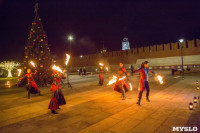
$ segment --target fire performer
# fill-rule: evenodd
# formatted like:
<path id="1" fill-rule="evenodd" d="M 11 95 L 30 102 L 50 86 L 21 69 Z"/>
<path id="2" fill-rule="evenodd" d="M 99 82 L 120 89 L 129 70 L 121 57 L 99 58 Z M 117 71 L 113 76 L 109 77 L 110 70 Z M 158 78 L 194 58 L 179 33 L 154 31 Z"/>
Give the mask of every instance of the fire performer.
<path id="1" fill-rule="evenodd" d="M 51 111 L 53 114 L 57 114 L 56 110 L 59 109 L 58 100 L 59 95 L 58 94 L 58 89 L 60 88 L 59 84 L 58 86 L 56 80 L 54 80 L 51 87 L 50 92 L 51 90 L 53 94 L 49 105 L 48 109 L 51 109 Z"/>
<path id="2" fill-rule="evenodd" d="M 57 77 L 55 78 L 56 84 L 58 87 L 58 97 L 57 98 L 58 102 L 58 106 L 60 106 L 66 104 L 66 102 L 63 94 L 60 88 L 61 78 L 62 77 Z"/>
<path id="3" fill-rule="evenodd" d="M 148 72 L 150 72 L 156 76 L 157 74 L 154 72 L 150 70 L 149 69 L 149 63 L 150 62 L 146 61 L 141 64 L 141 68 L 133 72 L 136 73 L 140 72 L 140 76 L 139 87 L 140 93 L 139 91 L 138 102 L 135 104 L 138 104 L 140 107 L 140 104 L 142 96 L 143 91 L 146 89 L 147 93 L 146 91 L 146 99 L 149 103 L 150 102 L 149 97 L 149 91 L 150 93 L 149 87 L 148 76 Z"/>
<path id="4" fill-rule="evenodd" d="M 103 76 L 103 68 L 104 67 L 100 66 L 99 75 L 99 83 L 101 87 L 103 84 L 104 79 Z"/>
<path id="5" fill-rule="evenodd" d="M 48 109 L 51 109 L 51 111 L 53 114 L 57 114 L 56 110 L 61 108 L 58 107 L 64 104 L 66 104 L 66 102 L 64 98 L 64 96 L 60 88 L 61 78 L 62 75 L 56 71 L 54 71 L 53 74 L 55 78 L 52 84 L 50 91 L 52 91 L 53 95 L 50 102 Z"/>
<path id="6" fill-rule="evenodd" d="M 25 76 L 27 77 L 28 81 L 27 92 L 28 90 L 28 99 L 30 99 L 30 94 L 34 94 L 38 93 L 39 95 L 40 96 L 41 96 L 40 91 L 35 81 L 34 82 L 33 74 L 34 76 L 37 72 L 37 69 L 34 74 L 33 72 L 32 74 L 31 69 L 27 69 L 27 74 Z"/>
<path id="7" fill-rule="evenodd" d="M 119 79 L 123 77 L 124 77 L 124 74 L 128 79 L 127 75 L 126 70 L 123 65 L 123 63 L 120 63 L 120 68 L 118 70 L 118 75 L 116 83 L 114 87 L 114 90 L 119 92 L 122 93 L 122 100 L 125 100 L 126 98 L 125 94 L 128 90 L 128 86 L 129 87 L 124 80 L 125 79 L 119 80 Z"/>

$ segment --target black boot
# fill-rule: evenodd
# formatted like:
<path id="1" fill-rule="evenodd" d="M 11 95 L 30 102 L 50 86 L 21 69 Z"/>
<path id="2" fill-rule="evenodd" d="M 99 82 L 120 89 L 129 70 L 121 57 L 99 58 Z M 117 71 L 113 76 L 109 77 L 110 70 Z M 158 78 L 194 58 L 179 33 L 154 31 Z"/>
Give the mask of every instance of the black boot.
<path id="1" fill-rule="evenodd" d="M 126 98 L 126 96 L 124 95 L 122 95 L 122 100 L 125 100 Z"/>
<path id="2" fill-rule="evenodd" d="M 39 90 L 39 96 L 43 96 L 42 95 Z"/>
<path id="3" fill-rule="evenodd" d="M 147 97 L 146 100 L 148 102 L 150 102 L 149 97 Z"/>
<path id="4" fill-rule="evenodd" d="M 121 90 L 122 96 L 122 100 L 125 100 L 126 98 L 124 88 L 122 86 Z"/>
<path id="5" fill-rule="evenodd" d="M 28 99 L 30 99 L 30 93 L 28 91 Z"/>
<path id="6" fill-rule="evenodd" d="M 138 102 L 135 104 L 138 104 L 138 106 L 141 106 L 139 99 Z"/>
<path id="7" fill-rule="evenodd" d="M 54 110 L 50 111 L 53 113 L 51 114 L 56 114 L 58 113 Z"/>
<path id="8" fill-rule="evenodd" d="M 142 96 L 143 91 L 140 91 L 138 99 L 138 102 L 135 104 L 138 104 L 140 106 L 142 104 L 140 104 Z"/>

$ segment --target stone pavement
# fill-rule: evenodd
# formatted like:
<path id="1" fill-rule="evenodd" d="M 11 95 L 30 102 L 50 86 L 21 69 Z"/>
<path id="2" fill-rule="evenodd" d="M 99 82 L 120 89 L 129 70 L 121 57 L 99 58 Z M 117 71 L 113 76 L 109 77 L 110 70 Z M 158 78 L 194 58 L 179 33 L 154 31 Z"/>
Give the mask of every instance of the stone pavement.
<path id="1" fill-rule="evenodd" d="M 84 133 L 160 133 L 168 133 L 172 132 L 172 126 L 199 126 L 199 133 L 200 131 L 200 115 L 199 106 L 195 103 L 193 112 L 188 109 L 188 104 L 193 101 L 193 97 L 199 95 L 196 89 L 195 81 L 200 79 L 199 73 L 185 75 L 184 81 L 179 77 L 165 74 L 164 84 L 161 85 L 150 76 L 150 97 L 151 101 L 150 103 L 145 101 L 145 92 L 143 96 L 141 108 L 135 104 L 137 100 L 138 94 L 137 85 L 138 87 L 138 75 L 134 75 L 131 79 L 133 84 L 134 90 L 126 93 L 127 99 L 122 101 L 120 93 L 114 92 L 111 86 L 104 85 L 102 86 L 98 86 L 98 75 L 84 77 L 72 76 L 71 79 L 73 90 L 66 87 L 62 90 L 65 96 L 67 103 L 67 105 L 62 106 L 58 113 L 54 115 L 48 110 L 48 106 L 52 94 L 51 93 L 48 88 L 40 88 L 43 96 L 31 95 L 31 99 L 27 99 L 27 93 L 24 88 L 18 88 L 14 87 L 10 88 L 0 88 L 0 133 L 49 133 L 53 132 L 62 133 L 73 133 L 77 132 Z M 108 77 L 112 75 L 105 75 L 105 81 L 108 81 Z"/>

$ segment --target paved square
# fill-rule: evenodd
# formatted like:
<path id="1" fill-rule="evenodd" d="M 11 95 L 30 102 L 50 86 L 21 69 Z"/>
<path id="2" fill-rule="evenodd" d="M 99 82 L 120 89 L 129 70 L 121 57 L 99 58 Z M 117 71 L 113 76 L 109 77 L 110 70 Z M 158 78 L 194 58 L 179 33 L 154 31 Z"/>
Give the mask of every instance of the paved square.
<path id="1" fill-rule="evenodd" d="M 137 89 L 139 76 L 136 73 L 131 79 L 134 90 L 126 93 L 127 99 L 122 101 L 120 93 L 113 91 L 112 86 L 102 85 L 104 86 L 98 86 L 98 75 L 89 75 L 85 77 L 81 77 L 76 75 L 70 77 L 71 82 L 73 89 L 65 87 L 62 90 L 66 98 L 67 105 L 61 106 L 57 114 L 51 114 L 50 110 L 48 110 L 48 106 L 52 94 L 49 90 L 50 88 L 46 87 L 40 88 L 43 96 L 31 95 L 31 99 L 27 99 L 27 94 L 25 87 L 19 88 L 15 87 L 9 88 L 3 86 L 4 82 L 1 82 L 0 95 L 0 133 L 49 133 L 53 132 L 64 133 L 73 133 L 77 132 L 86 133 L 145 133 L 167 133 L 172 132 L 172 127 L 180 126 L 199 127 L 199 133 L 200 131 L 200 112 L 198 104 L 194 104 L 194 110 L 192 111 L 188 109 L 189 102 L 193 101 L 194 96 L 199 96 L 199 93 L 196 89 L 196 80 L 200 80 L 199 73 L 186 74 L 183 81 L 181 77 L 173 76 L 169 74 L 163 73 L 164 79 L 164 84 L 161 85 L 150 75 L 150 103 L 145 101 L 145 92 L 143 95 L 142 106 L 140 107 L 136 105 L 138 95 L 138 91 Z M 113 74 L 104 74 L 105 81 L 108 81 L 108 78 Z"/>

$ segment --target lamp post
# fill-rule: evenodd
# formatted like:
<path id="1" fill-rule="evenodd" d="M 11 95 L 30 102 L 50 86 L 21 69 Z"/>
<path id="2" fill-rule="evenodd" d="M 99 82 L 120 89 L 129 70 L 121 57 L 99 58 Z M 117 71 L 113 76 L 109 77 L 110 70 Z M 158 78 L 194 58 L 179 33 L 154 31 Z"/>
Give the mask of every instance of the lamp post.
<path id="1" fill-rule="evenodd" d="M 68 39 L 70 43 L 70 55 L 71 53 L 71 42 L 73 41 L 73 37 L 74 36 L 70 35 L 69 34 Z"/>
<path id="2" fill-rule="evenodd" d="M 185 39 L 179 39 L 179 43 L 181 46 L 181 51 L 182 63 L 182 79 L 184 79 L 183 74 L 184 76 L 183 63 L 183 53 L 182 48 L 183 48 L 182 44 L 184 40 Z"/>
<path id="3" fill-rule="evenodd" d="M 82 60 L 83 62 L 82 57 L 83 59 L 83 55 L 80 55 L 81 60 L 80 63 L 81 68 L 83 64 Z"/>
<path id="4" fill-rule="evenodd" d="M 69 40 L 70 44 L 70 50 L 69 51 L 71 56 L 72 56 L 71 49 L 71 44 L 73 40 L 74 39 L 72 35 L 70 35 L 66 38 Z M 69 62 L 69 66 L 71 66 L 71 59 Z"/>

